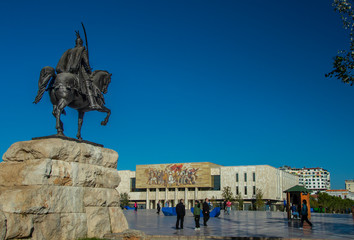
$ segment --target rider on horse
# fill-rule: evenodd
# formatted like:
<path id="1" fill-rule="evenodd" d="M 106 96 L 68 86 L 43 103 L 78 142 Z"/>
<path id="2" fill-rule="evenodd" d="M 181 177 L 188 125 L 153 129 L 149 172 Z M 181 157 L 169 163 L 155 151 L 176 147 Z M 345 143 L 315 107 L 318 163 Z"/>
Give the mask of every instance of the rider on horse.
<path id="1" fill-rule="evenodd" d="M 98 110 L 102 108 L 96 103 L 95 97 L 95 92 L 91 77 L 91 68 L 89 62 L 88 56 L 88 52 L 83 45 L 83 41 L 80 37 L 79 32 L 76 32 L 76 39 L 75 43 L 76 43 L 75 47 L 64 52 L 57 65 L 56 70 L 57 74 L 62 73 L 72 73 L 77 77 L 78 81 L 78 91 L 84 94 L 88 97 L 89 105 L 90 109 L 94 110 Z"/>

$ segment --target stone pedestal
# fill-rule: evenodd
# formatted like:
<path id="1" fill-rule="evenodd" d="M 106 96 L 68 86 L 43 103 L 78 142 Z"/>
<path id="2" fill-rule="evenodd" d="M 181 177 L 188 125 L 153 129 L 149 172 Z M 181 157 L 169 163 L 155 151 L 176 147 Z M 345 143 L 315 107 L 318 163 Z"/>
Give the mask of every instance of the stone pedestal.
<path id="1" fill-rule="evenodd" d="M 3 156 L 3 161 L 0 165 L 0 239 L 28 238 L 33 239 L 76 239 L 86 237 L 102 237 L 106 234 L 121 232 L 129 228 L 126 219 L 119 206 L 119 195 L 116 189 L 121 181 L 117 171 L 118 153 L 112 150 L 83 143 L 53 138 L 14 143 Z"/>

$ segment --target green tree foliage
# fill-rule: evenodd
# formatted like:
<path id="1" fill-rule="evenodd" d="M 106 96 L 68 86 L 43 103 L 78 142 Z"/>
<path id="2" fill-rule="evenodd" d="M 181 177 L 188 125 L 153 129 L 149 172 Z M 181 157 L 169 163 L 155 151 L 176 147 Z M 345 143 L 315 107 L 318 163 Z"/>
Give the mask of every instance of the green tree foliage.
<path id="1" fill-rule="evenodd" d="M 352 86 L 354 82 L 353 69 L 354 71 L 354 12 L 352 8 L 353 0 L 334 0 L 333 4 L 334 10 L 340 14 L 343 24 L 344 28 L 349 31 L 350 43 L 349 50 L 343 50 L 339 51 L 337 56 L 334 57 L 333 70 L 329 73 L 324 76 L 329 77 L 334 77 L 342 81 L 342 82 L 350 84 Z"/>
<path id="2" fill-rule="evenodd" d="M 344 213 L 348 211 L 354 204 L 354 201 L 349 199 L 343 199 L 339 197 L 333 196 L 328 195 L 330 194 L 324 193 L 319 193 L 317 199 L 312 199 L 312 201 L 310 197 L 310 205 L 315 208 L 318 207 L 324 208 L 326 212 L 331 213 L 335 212 L 338 213 Z"/>
<path id="3" fill-rule="evenodd" d="M 318 208 L 319 206 L 318 202 L 314 197 L 310 195 L 310 206 L 313 208 Z"/>
<path id="4" fill-rule="evenodd" d="M 222 191 L 222 198 L 226 200 L 227 201 L 229 200 L 231 202 L 235 201 L 235 199 L 233 195 L 233 192 L 231 191 L 231 187 L 227 186 L 228 187 L 224 187 Z"/>
<path id="5" fill-rule="evenodd" d="M 120 193 L 120 205 L 123 209 L 125 206 L 128 206 L 130 199 L 130 197 L 128 193 Z"/>
<path id="6" fill-rule="evenodd" d="M 235 199 L 238 203 L 239 210 L 243 210 L 243 207 L 244 201 L 241 194 L 240 193 L 236 195 L 236 199 Z"/>
<path id="7" fill-rule="evenodd" d="M 263 195 L 263 191 L 262 193 L 261 189 L 257 188 L 256 191 L 256 197 L 255 206 L 256 210 L 258 210 L 262 208 L 265 204 L 264 205 Z"/>

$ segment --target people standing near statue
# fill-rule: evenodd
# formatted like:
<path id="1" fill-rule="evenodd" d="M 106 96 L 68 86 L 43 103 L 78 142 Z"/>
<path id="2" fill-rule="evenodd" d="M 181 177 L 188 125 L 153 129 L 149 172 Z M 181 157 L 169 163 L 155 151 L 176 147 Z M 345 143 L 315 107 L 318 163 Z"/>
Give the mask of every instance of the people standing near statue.
<path id="1" fill-rule="evenodd" d="M 200 217 L 200 210 L 201 212 L 200 204 L 198 200 L 197 201 L 196 199 L 194 208 L 193 213 L 195 221 L 195 230 L 200 230 L 200 223 L 199 225 Z"/>
<path id="2" fill-rule="evenodd" d="M 94 85 L 92 84 L 91 73 L 91 68 L 89 62 L 88 52 L 83 45 L 83 40 L 82 40 L 78 31 L 76 31 L 76 36 L 75 47 L 64 52 L 59 61 L 57 65 L 56 70 L 57 74 L 64 73 L 72 73 L 77 77 L 78 81 L 78 91 L 85 94 L 89 102 L 89 108 L 93 110 L 97 110 L 101 108 L 97 103 L 94 97 L 96 93 Z"/>
<path id="3" fill-rule="evenodd" d="M 160 201 L 158 201 L 157 206 L 157 214 L 160 214 L 161 206 L 160 205 Z"/>
<path id="4" fill-rule="evenodd" d="M 209 200 L 210 199 L 206 198 L 203 204 L 203 220 L 204 226 L 207 226 L 207 221 L 208 221 L 210 217 L 210 213 Z"/>
<path id="5" fill-rule="evenodd" d="M 226 205 L 227 210 L 227 214 L 230 215 L 231 209 L 232 202 L 231 204 L 230 200 L 227 200 Z"/>
<path id="6" fill-rule="evenodd" d="M 180 199 L 179 203 L 176 206 L 177 219 L 176 224 L 176 229 L 183 229 L 183 225 L 185 213 L 185 205 L 183 203 L 183 199 Z"/>
<path id="7" fill-rule="evenodd" d="M 300 228 L 302 229 L 304 221 L 306 221 L 311 227 L 312 229 L 312 224 L 308 219 L 308 211 L 307 202 L 304 198 L 303 203 L 301 209 L 301 219 Z"/>
<path id="8" fill-rule="evenodd" d="M 135 211 L 137 211 L 138 207 L 137 201 L 135 201 L 134 205 Z"/>

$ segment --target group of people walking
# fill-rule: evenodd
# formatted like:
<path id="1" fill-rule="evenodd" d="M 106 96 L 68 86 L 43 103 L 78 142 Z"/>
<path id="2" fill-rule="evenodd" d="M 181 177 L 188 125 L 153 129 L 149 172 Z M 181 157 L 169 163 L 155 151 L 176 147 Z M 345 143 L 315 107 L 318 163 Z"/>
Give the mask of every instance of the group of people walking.
<path id="1" fill-rule="evenodd" d="M 202 210 L 203 215 L 203 225 L 206 226 L 208 221 L 210 217 L 210 209 L 209 200 L 207 197 L 202 205 L 201 204 L 197 199 L 195 202 L 195 204 L 193 212 L 195 223 L 195 230 L 200 230 L 200 214 Z M 176 208 L 177 219 L 176 224 L 176 229 L 183 229 L 183 225 L 185 213 L 185 207 L 183 199 L 181 199 L 177 205 Z"/>
<path id="2" fill-rule="evenodd" d="M 197 200 L 196 199 L 193 211 L 193 214 L 195 222 L 195 230 L 200 230 L 200 216 L 202 211 L 203 217 L 203 225 L 206 226 L 208 221 L 210 217 L 210 205 L 209 200 L 207 197 L 203 203 L 201 203 Z M 176 229 L 183 229 L 183 225 L 185 213 L 185 207 L 183 199 L 180 199 L 179 203 L 176 206 L 177 219 L 176 224 Z M 312 223 L 308 220 L 308 212 L 307 201 L 303 199 L 303 203 L 301 207 L 301 217 L 300 228 L 302 228 L 305 221 L 312 227 Z M 230 214 L 231 205 L 231 201 L 227 201 L 224 205 L 228 215 L 229 214 Z M 160 207 L 158 203 L 158 214 L 160 211 Z"/>

